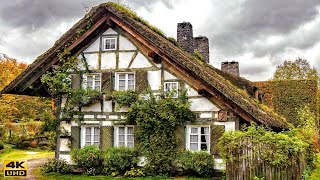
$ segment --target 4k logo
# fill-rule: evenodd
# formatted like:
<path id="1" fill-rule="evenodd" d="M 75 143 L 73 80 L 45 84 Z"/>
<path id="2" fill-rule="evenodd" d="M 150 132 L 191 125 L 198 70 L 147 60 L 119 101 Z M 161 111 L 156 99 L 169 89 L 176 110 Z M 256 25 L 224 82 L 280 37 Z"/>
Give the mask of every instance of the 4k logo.
<path id="1" fill-rule="evenodd" d="M 16 161 L 12 160 L 4 160 L 4 177 L 21 176 L 27 176 L 27 167 L 28 169 L 27 161 L 19 160 Z"/>

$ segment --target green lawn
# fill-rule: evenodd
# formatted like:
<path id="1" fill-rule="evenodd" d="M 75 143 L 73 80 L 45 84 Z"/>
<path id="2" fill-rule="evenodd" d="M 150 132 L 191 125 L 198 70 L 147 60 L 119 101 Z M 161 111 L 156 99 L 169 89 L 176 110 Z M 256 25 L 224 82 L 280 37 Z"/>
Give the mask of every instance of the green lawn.
<path id="1" fill-rule="evenodd" d="M 42 158 L 50 156 L 54 157 L 54 152 L 50 151 L 40 150 L 30 150 L 12 149 L 5 149 L 0 151 L 0 163 L 3 163 L 3 160 L 17 160 L 21 159 L 26 160 L 40 158 Z"/>
<path id="2" fill-rule="evenodd" d="M 146 180 L 150 179 L 157 180 L 171 179 L 180 180 L 208 180 L 211 178 L 205 178 L 187 177 L 167 178 L 159 176 L 157 177 L 151 177 L 131 178 L 125 178 L 113 177 L 101 176 L 97 176 L 77 175 L 64 175 L 57 173 L 53 173 L 43 174 L 40 169 L 40 168 L 36 169 L 31 173 L 38 179 L 41 180 L 57 180 L 55 179 L 64 180 L 106 180 L 104 179 L 113 180 L 117 180 L 121 179 L 128 180 Z"/>

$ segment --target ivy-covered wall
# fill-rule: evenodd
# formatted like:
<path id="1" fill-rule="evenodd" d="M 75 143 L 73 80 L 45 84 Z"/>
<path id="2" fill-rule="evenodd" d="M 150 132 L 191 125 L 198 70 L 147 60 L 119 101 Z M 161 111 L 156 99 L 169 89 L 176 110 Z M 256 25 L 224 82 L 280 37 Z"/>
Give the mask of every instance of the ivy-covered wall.
<path id="1" fill-rule="evenodd" d="M 260 90 L 264 92 L 263 103 L 268 106 L 273 108 L 276 112 L 285 117 L 288 121 L 294 125 L 297 125 L 297 118 L 299 109 L 305 106 L 309 107 L 312 113 L 318 118 L 318 106 L 317 97 L 318 85 L 316 80 L 278 80 L 276 81 L 272 81 L 256 82 L 256 84 Z"/>

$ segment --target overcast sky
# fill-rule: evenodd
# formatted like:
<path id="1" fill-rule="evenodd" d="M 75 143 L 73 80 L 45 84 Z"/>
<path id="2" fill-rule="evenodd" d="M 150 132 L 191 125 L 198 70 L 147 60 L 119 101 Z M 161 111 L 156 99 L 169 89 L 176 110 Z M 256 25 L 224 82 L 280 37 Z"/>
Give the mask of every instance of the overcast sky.
<path id="1" fill-rule="evenodd" d="M 307 59 L 311 65 L 320 70 L 320 0 L 223 0 L 127 0 L 121 2 L 127 5 L 140 16 L 161 29 L 169 36 L 176 37 L 176 27 L 178 22 L 188 21 L 192 23 L 194 36 L 203 35 L 208 36 L 210 43 L 210 62 L 216 67 L 220 68 L 221 62 L 234 60 L 240 62 L 240 75 L 251 80 L 266 80 L 271 78 L 276 67 L 286 59 L 294 60 L 298 57 Z M 76 22 L 85 15 L 86 9 L 105 1 L 99 0 L 2 0 L 0 6 L 0 52 L 24 62 L 32 63 L 34 59 L 52 46 L 56 40 Z"/>

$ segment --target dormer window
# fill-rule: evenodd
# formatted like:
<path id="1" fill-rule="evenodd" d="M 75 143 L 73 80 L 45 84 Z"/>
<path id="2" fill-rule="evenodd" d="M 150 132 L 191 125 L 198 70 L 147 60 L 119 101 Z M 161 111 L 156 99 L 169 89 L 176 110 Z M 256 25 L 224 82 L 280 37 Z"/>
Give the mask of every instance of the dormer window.
<path id="1" fill-rule="evenodd" d="M 116 50 L 116 37 L 105 37 L 103 40 L 103 50 Z"/>

